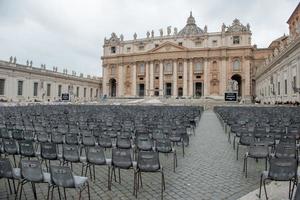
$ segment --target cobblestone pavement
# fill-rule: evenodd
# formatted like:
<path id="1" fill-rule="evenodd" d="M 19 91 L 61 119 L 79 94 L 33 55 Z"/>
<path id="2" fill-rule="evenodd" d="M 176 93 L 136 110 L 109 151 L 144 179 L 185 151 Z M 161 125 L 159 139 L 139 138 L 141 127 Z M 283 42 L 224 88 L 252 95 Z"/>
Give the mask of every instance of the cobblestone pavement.
<path id="1" fill-rule="evenodd" d="M 186 149 L 185 157 L 182 156 L 181 146 L 177 146 L 178 158 L 178 167 L 175 174 L 172 170 L 172 155 L 167 156 L 161 155 L 161 162 L 164 167 L 166 182 L 166 189 L 164 193 L 164 199 L 184 199 L 188 200 L 213 199 L 231 199 L 229 200 L 237 199 L 254 190 L 259 187 L 259 175 L 263 167 L 263 162 L 255 163 L 253 159 L 249 159 L 248 172 L 248 179 L 244 178 L 242 171 L 242 157 L 246 148 L 240 147 L 240 159 L 236 162 L 235 152 L 227 141 L 227 138 L 214 112 L 209 110 L 204 112 L 198 127 L 196 130 L 196 135 L 190 137 L 190 144 Z M 96 182 L 90 181 L 91 191 L 91 199 L 116 199 L 121 200 L 134 199 L 133 193 L 133 170 L 121 170 L 122 183 L 113 182 L 112 187 L 112 191 L 108 191 L 107 186 L 107 167 L 96 167 Z M 138 194 L 138 199 L 160 199 L 160 173 L 155 174 L 143 174 L 143 185 Z M 46 199 L 47 193 L 47 184 L 38 184 L 37 189 L 38 199 Z M 0 199 L 7 199 L 7 185 L 5 180 L 0 180 Z M 29 183 L 25 187 L 25 194 L 21 199 L 33 199 L 33 195 Z M 80 174 L 82 165 L 78 164 L 74 168 L 75 174 Z M 68 197 L 72 197 L 74 200 L 75 191 L 70 188 L 67 192 Z M 83 192 L 83 198 L 87 199 L 86 192 Z M 55 191 L 55 199 L 58 199 L 58 195 Z M 10 195 L 9 199 L 14 199 L 14 195 Z M 110 155 L 109 150 L 105 154 Z"/>

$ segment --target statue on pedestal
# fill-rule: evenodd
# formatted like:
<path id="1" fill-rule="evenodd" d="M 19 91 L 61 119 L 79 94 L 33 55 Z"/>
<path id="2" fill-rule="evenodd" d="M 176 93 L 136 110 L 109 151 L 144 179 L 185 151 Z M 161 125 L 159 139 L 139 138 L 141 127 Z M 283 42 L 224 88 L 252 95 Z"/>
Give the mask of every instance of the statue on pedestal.
<path id="1" fill-rule="evenodd" d="M 152 30 L 151 32 L 151 36 L 153 39 L 154 35 L 154 30 Z"/>
<path id="2" fill-rule="evenodd" d="M 12 63 L 13 61 L 13 57 L 11 56 L 9 60 L 9 63 Z"/>
<path id="3" fill-rule="evenodd" d="M 160 35 L 162 38 L 163 34 L 163 29 L 158 30 L 160 31 Z"/>
<path id="4" fill-rule="evenodd" d="M 169 36 L 171 33 L 171 26 L 168 26 L 167 29 L 167 35 Z"/>
<path id="5" fill-rule="evenodd" d="M 133 36 L 134 38 L 135 41 L 137 38 L 137 34 L 135 32 Z"/>

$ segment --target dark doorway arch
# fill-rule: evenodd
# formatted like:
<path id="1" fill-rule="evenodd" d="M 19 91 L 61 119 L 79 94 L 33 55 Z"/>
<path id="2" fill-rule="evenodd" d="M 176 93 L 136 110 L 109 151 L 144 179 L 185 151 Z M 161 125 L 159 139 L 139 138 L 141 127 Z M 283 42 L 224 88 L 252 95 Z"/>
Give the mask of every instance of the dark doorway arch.
<path id="1" fill-rule="evenodd" d="M 111 80 L 110 78 L 109 85 L 109 92 L 110 92 L 109 96 L 112 97 L 116 97 L 116 81 L 113 77 Z"/>
<path id="2" fill-rule="evenodd" d="M 181 97 L 183 96 L 183 89 L 184 88 L 180 87 L 178 89 L 178 96 Z"/>
<path id="3" fill-rule="evenodd" d="M 238 85 L 238 96 L 242 96 L 242 78 L 239 74 L 235 74 L 230 78 L 233 80 L 237 81 Z"/>

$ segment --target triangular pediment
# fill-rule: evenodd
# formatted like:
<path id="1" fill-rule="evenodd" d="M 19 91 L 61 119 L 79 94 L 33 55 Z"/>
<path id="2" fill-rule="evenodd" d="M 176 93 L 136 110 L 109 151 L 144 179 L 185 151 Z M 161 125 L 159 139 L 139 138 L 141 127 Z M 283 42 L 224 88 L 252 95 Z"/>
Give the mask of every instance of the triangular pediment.
<path id="1" fill-rule="evenodd" d="M 182 46 L 180 46 L 171 42 L 166 42 L 162 44 L 157 47 L 156 47 L 149 51 L 150 52 L 154 53 L 163 52 L 169 52 L 180 51 L 184 51 L 188 49 Z"/>

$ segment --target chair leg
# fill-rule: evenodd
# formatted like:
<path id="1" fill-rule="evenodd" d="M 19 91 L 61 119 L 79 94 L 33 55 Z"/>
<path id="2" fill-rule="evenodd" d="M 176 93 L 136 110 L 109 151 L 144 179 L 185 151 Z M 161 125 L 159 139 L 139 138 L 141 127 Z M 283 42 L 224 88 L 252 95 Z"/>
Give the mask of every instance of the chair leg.
<path id="1" fill-rule="evenodd" d="M 89 182 L 87 182 L 87 186 L 88 194 L 88 200 L 90 200 L 90 189 Z"/>
<path id="2" fill-rule="evenodd" d="M 164 186 L 164 175 L 162 171 L 161 176 L 161 200 L 163 200 L 163 196 Z"/>
<path id="3" fill-rule="evenodd" d="M 142 177 L 142 172 L 139 173 L 140 178 L 141 188 L 143 188 Z"/>
<path id="4" fill-rule="evenodd" d="M 12 179 L 14 191 L 15 195 L 16 193 L 15 181 L 16 180 Z"/>
<path id="5" fill-rule="evenodd" d="M 120 168 L 118 168 L 119 183 L 121 184 L 121 177 Z"/>
<path id="6" fill-rule="evenodd" d="M 67 200 L 66 192 L 66 188 L 63 188 L 64 195 L 64 199 Z"/>
<path id="7" fill-rule="evenodd" d="M 110 176 L 111 171 L 111 167 L 109 165 L 108 168 L 108 190 L 111 190 L 110 184 L 111 174 Z"/>
<path id="8" fill-rule="evenodd" d="M 261 190 L 262 184 L 263 174 L 261 174 L 260 183 L 259 194 L 259 198 L 261 198 Z"/>
<path id="9" fill-rule="evenodd" d="M 17 200 L 20 186 L 21 182 L 19 181 L 18 180 L 17 191 L 15 196 L 15 200 Z"/>
<path id="10" fill-rule="evenodd" d="M 268 157 L 266 157 L 265 160 L 265 170 L 267 170 L 268 161 Z"/>
<path id="11" fill-rule="evenodd" d="M 61 198 L 60 187 L 56 187 L 58 188 L 58 192 L 59 198 L 61 200 Z"/>
<path id="12" fill-rule="evenodd" d="M 239 146 L 239 142 L 236 147 L 236 160 L 238 160 L 238 156 Z"/>
<path id="13" fill-rule="evenodd" d="M 185 154 L 185 152 L 184 141 L 182 139 L 182 146 L 183 158 Z"/>
<path id="14" fill-rule="evenodd" d="M 174 152 L 173 157 L 173 170 L 175 174 L 176 162 L 176 152 Z"/>
<path id="15" fill-rule="evenodd" d="M 93 165 L 93 172 L 94 178 L 93 176 L 95 182 L 95 165 Z"/>
<path id="16" fill-rule="evenodd" d="M 10 181 L 8 178 L 7 181 L 9 188 L 10 194 L 12 194 L 12 191 Z"/>
<path id="17" fill-rule="evenodd" d="M 49 200 L 50 190 L 51 187 L 49 183 L 48 187 L 47 196 L 47 200 Z"/>
<path id="18" fill-rule="evenodd" d="M 21 186 L 20 191 L 20 193 L 19 200 L 21 200 L 22 193 L 23 187 L 23 183 L 22 181 L 20 188 Z"/>
<path id="19" fill-rule="evenodd" d="M 234 151 L 235 149 L 236 141 L 235 143 L 236 139 L 236 136 L 234 136 L 233 139 L 233 147 Z"/>
<path id="20" fill-rule="evenodd" d="M 34 196 L 35 199 L 37 199 L 37 197 L 35 185 L 34 183 L 31 183 Z"/>
<path id="21" fill-rule="evenodd" d="M 268 200 L 268 198 L 266 188 L 266 183 L 265 183 L 267 179 L 265 179 L 264 178 L 263 183 L 265 194 L 266 200 Z"/>

